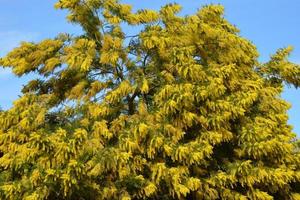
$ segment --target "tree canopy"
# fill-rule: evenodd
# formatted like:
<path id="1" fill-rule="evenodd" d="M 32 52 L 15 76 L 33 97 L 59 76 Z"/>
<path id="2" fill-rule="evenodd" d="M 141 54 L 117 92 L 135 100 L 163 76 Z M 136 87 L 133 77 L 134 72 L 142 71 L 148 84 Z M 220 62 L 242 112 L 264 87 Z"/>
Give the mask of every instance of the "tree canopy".
<path id="1" fill-rule="evenodd" d="M 11 200 L 83 199 L 87 200 L 182 199 L 208 200 L 227 199 L 266 199 L 300 199 L 300 150 L 291 126 L 287 123 L 289 104 L 280 97 L 285 85 L 300 87 L 300 66 L 287 61 L 292 47 L 279 49 L 266 63 L 258 62 L 258 50 L 250 41 L 240 36 L 237 28 L 223 17 L 224 8 L 219 5 L 208 5 L 203 7 L 194 15 L 180 16 L 181 5 L 169 3 L 158 11 L 144 9 L 133 12 L 131 6 L 115 0 L 60 0 L 54 7 L 68 11 L 67 21 L 82 26 L 83 32 L 80 36 L 63 33 L 52 39 L 46 39 L 37 43 L 24 42 L 0 60 L 0 66 L 11 69 L 15 75 L 36 74 L 37 79 L 32 80 L 23 87 L 22 95 L 10 109 L 0 112 L 0 198 Z M 130 28 L 137 30 L 135 35 L 126 34 Z"/>

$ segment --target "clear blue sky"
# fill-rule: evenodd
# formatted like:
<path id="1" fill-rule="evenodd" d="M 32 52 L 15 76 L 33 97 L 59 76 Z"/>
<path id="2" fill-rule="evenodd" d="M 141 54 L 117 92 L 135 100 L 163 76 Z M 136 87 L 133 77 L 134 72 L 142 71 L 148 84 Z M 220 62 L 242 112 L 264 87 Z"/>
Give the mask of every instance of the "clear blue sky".
<path id="1" fill-rule="evenodd" d="M 300 4 L 300 0 L 244 0 L 240 1 L 236 0 L 171 0 L 124 0 L 123 2 L 134 4 L 134 8 L 149 8 L 158 9 L 164 4 L 172 2 L 177 2 L 184 6 L 183 14 L 188 14 L 194 12 L 203 5 L 211 3 L 219 3 L 225 6 L 225 15 L 227 19 L 241 30 L 241 35 L 251 40 L 257 47 L 260 53 L 260 61 L 266 61 L 271 54 L 275 52 L 278 48 L 292 45 L 295 49 L 290 59 L 295 62 L 300 64 L 300 15 L 299 17 Z M 56 0 L 48 0 L 44 1 L 38 0 L 0 0 L 0 56 L 2 56 L 14 47 L 18 45 L 20 41 L 38 41 L 48 37 L 53 37 L 61 32 L 76 33 L 80 32 L 80 28 L 67 23 L 64 18 L 66 13 L 59 10 L 55 10 L 53 6 Z M 7 70 L 0 69 L 0 106 L 6 109 L 10 107 L 13 100 L 17 99 L 22 85 L 31 77 L 16 78 Z M 299 122 L 300 118 L 300 91 L 288 87 L 282 96 L 291 103 L 293 108 L 289 111 L 290 117 L 290 122 L 294 127 L 294 131 L 300 135 L 300 126 Z"/>

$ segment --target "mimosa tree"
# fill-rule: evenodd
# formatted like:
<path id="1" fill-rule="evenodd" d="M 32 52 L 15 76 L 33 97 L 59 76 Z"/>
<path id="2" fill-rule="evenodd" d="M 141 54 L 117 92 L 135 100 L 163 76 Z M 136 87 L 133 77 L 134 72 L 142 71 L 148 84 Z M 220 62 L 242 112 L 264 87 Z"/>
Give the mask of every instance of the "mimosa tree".
<path id="1" fill-rule="evenodd" d="M 290 105 L 280 97 L 285 84 L 300 87 L 300 66 L 286 60 L 292 48 L 279 49 L 267 63 L 259 63 L 257 50 L 251 42 L 239 35 L 239 30 L 223 18 L 223 7 L 219 5 L 204 6 L 196 14 L 183 17 L 178 14 L 181 8 L 179 4 L 168 4 L 158 11 L 148 10 L 131 11 L 131 6 L 120 3 L 116 0 L 59 0 L 55 8 L 69 10 L 68 21 L 82 26 L 83 35 L 71 36 L 63 33 L 52 39 L 46 39 L 38 43 L 24 42 L 0 60 L 0 65 L 11 69 L 16 76 L 35 74 L 37 78 L 27 83 L 22 90 L 23 95 L 14 104 L 12 108 L 0 113 L 0 198 L 9 200 L 76 199 L 94 200 L 99 199 L 119 199 L 123 200 L 138 199 L 207 199 L 300 199 L 300 158 L 299 149 L 294 142 L 295 136 L 287 122 Z M 127 35 L 127 30 L 134 27 L 137 35 Z"/>

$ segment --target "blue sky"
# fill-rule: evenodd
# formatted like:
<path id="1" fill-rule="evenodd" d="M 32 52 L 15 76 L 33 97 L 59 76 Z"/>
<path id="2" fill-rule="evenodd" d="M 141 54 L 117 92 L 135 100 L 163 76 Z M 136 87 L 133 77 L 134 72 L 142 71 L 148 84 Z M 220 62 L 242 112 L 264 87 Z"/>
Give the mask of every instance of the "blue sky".
<path id="1" fill-rule="evenodd" d="M 135 8 L 146 8 L 159 9 L 163 4 L 174 2 L 180 3 L 184 8 L 182 12 L 184 14 L 195 13 L 197 9 L 203 5 L 211 3 L 218 3 L 224 5 L 225 9 L 225 16 L 229 21 L 237 26 L 241 31 L 241 35 L 252 41 L 257 47 L 260 53 L 260 61 L 266 61 L 270 55 L 276 51 L 276 49 L 290 45 L 294 46 L 295 50 L 289 59 L 300 64 L 300 19 L 299 15 L 300 5 L 300 0 L 245 0 L 241 1 L 235 0 L 168 0 L 123 0 L 123 2 L 133 4 Z M 37 0 L 0 0 L 0 56 L 5 55 L 8 51 L 17 46 L 22 41 L 38 41 L 47 38 L 56 36 L 59 32 L 66 32 L 75 34 L 80 32 L 81 28 L 67 23 L 65 19 L 66 12 L 54 9 L 53 6 L 56 0 L 49 0 L 45 1 Z M 12 75 L 9 70 L 0 69 L 0 106 L 6 109 L 10 107 L 13 101 L 18 98 L 22 86 L 30 77 L 17 78 Z M 300 124 L 298 123 L 300 118 L 300 91 L 288 87 L 282 96 L 291 103 L 293 108 L 289 111 L 290 117 L 289 121 L 294 127 L 294 131 L 300 135 Z"/>

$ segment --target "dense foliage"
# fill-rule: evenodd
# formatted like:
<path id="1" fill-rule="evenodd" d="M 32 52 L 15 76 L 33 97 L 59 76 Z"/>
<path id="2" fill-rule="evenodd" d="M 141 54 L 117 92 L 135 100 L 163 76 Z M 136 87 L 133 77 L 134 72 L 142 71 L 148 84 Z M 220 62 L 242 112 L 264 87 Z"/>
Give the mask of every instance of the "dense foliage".
<path id="1" fill-rule="evenodd" d="M 257 50 L 253 44 L 240 36 L 237 28 L 224 19 L 222 5 L 208 5 L 199 10 L 196 14 L 183 17 L 179 15 L 181 7 L 176 4 L 168 4 L 158 11 L 148 10 L 131 11 L 131 5 L 122 4 L 115 0 L 60 0 L 55 7 L 68 10 L 68 21 L 82 26 L 83 34 L 78 36 L 62 34 L 53 39 L 47 39 L 38 43 L 24 42 L 0 60 L 0 66 L 11 69 L 18 77 L 34 73 L 36 78 L 23 87 L 22 95 L 9 110 L 0 112 L 0 198 L 9 200 L 76 199 L 118 199 L 122 200 L 139 199 L 210 199 L 300 199 L 300 154 L 292 127 L 287 124 L 289 104 L 280 97 L 285 84 L 300 87 L 300 67 L 287 60 L 291 47 L 281 49 L 266 63 L 259 63 Z M 128 29 L 137 30 L 137 35 L 125 34 Z"/>

